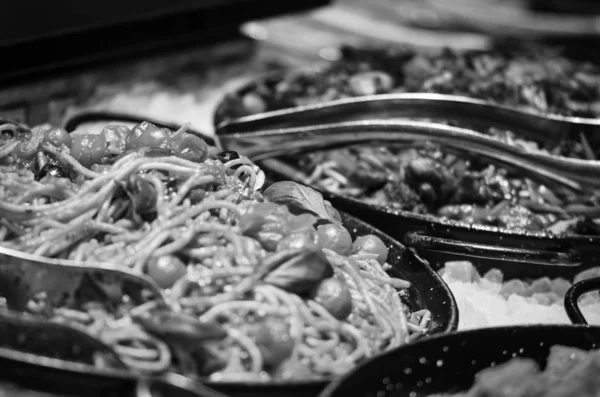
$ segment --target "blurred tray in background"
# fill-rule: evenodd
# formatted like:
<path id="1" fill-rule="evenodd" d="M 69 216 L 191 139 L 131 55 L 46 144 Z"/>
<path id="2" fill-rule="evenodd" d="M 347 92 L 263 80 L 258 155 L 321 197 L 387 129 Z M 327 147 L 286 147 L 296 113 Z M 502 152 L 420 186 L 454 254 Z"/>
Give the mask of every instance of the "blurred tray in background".
<path id="1" fill-rule="evenodd" d="M 559 13 L 586 14 L 600 14 L 600 3 L 596 0 L 527 0 L 526 3 L 531 10 L 538 11 Z"/>
<path id="2" fill-rule="evenodd" d="M 254 20 L 243 25 L 242 30 L 244 34 L 261 42 L 263 46 L 312 58 L 316 60 L 321 59 L 331 60 L 337 57 L 335 49 L 343 45 L 406 45 L 420 48 L 424 50 L 437 50 L 442 47 L 450 47 L 460 49 L 482 49 L 490 46 L 490 39 L 479 34 L 470 32 L 435 32 L 421 27 L 409 26 L 405 23 L 406 5 L 414 0 L 344 0 L 336 2 L 333 6 L 318 9 L 300 14 L 266 19 Z"/>
<path id="3" fill-rule="evenodd" d="M 59 120 L 65 109 L 88 96 L 95 85 L 106 76 L 132 69 L 131 61 L 161 63 L 165 68 L 176 57 L 179 62 L 200 64 L 205 71 L 209 62 L 218 62 L 221 57 L 252 56 L 252 43 L 239 36 L 239 27 L 243 22 L 253 19 L 304 10 L 327 4 L 329 0 L 281 1 L 271 0 L 176 0 L 170 1 L 148 0 L 85 2 L 74 0 L 63 0 L 52 2 L 40 2 L 33 0 L 5 3 L 2 8 L 3 22 L 0 26 L 0 51 L 7 62 L 0 63 L 0 116 L 8 117 L 34 124 Z M 184 57 L 195 61 L 181 61 Z"/>

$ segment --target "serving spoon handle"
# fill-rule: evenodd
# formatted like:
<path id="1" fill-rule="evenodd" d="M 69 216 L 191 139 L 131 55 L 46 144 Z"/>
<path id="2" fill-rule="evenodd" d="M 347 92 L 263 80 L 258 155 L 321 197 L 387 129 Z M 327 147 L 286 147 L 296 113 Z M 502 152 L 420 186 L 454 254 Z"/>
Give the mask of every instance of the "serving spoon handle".
<path id="1" fill-rule="evenodd" d="M 526 171 L 580 192 L 600 188 L 600 162 L 552 156 L 541 153 L 528 152 L 523 149 L 500 141 L 468 129 L 428 122 L 403 120 L 365 120 L 269 130 L 259 130 L 250 132 L 228 133 L 218 135 L 221 145 L 229 150 L 236 150 L 256 161 L 297 153 L 362 143 L 413 143 L 418 141 L 439 143 L 456 150 L 479 154 L 497 162 L 515 166 Z"/>
<path id="2" fill-rule="evenodd" d="M 84 281 L 88 280 L 99 285 L 115 285 L 131 294 L 132 299 L 139 297 L 150 298 L 160 305 L 166 305 L 167 300 L 162 290 L 148 277 L 140 273 L 109 264 L 93 263 L 41 257 L 0 246 L 0 296 L 4 298 L 9 309 L 20 312 L 27 310 L 28 302 L 33 299 L 40 293 L 45 293 L 45 299 L 51 303 L 59 304 L 65 297 L 76 293 Z M 116 296 L 112 299 L 118 300 L 122 296 Z"/>
<path id="3" fill-rule="evenodd" d="M 346 98 L 256 114 L 222 122 L 217 126 L 221 134 L 225 134 L 256 130 L 306 126 L 342 121 L 371 120 L 384 120 L 392 118 L 424 119 L 459 122 L 514 131 L 535 139 L 552 139 L 558 141 L 569 137 L 578 138 L 580 132 L 600 134 L 600 118 L 584 118 L 540 113 L 497 104 L 491 102 L 463 96 L 427 93 L 394 93 Z"/>

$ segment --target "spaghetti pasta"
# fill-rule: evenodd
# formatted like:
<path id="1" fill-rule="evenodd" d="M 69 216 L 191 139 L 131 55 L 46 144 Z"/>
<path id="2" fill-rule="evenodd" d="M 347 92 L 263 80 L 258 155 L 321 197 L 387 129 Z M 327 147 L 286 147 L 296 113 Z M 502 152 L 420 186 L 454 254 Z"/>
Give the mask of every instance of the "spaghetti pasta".
<path id="1" fill-rule="evenodd" d="M 63 306 L 49 307 L 43 296 L 29 305 L 31 311 L 48 314 L 51 321 L 65 322 L 84 329 L 113 347 L 124 363 L 135 371 L 147 373 L 174 370 L 187 375 L 207 376 L 216 381 L 321 378 L 344 372 L 361 360 L 425 334 L 430 316 L 426 310 L 412 313 L 408 319 L 397 291 L 411 286 L 409 282 L 391 278 L 384 270 L 388 250 L 378 237 L 369 234 L 353 241 L 334 210 L 314 191 L 298 185 L 312 198 L 303 211 L 279 203 L 270 195 L 277 183 L 261 194 L 259 169 L 245 158 L 224 159 L 210 152 L 200 161 L 192 161 L 174 150 L 153 157 L 142 151 L 124 152 L 98 166 L 86 166 L 66 147 L 58 148 L 50 142 L 42 142 L 36 149 L 58 166 L 69 168 L 69 179 L 46 175 L 36 181 L 30 164 L 6 161 L 0 174 L 1 245 L 42 256 L 120 265 L 145 273 L 163 288 L 170 301 L 168 308 L 159 307 L 152 301 L 136 304 L 122 291 L 91 290 Z M 103 293 L 122 294 L 121 305 L 115 308 L 102 299 Z M 175 139 L 186 139 L 184 129 L 168 136 L 167 146 Z M 327 213 L 310 210 L 315 203 Z"/>

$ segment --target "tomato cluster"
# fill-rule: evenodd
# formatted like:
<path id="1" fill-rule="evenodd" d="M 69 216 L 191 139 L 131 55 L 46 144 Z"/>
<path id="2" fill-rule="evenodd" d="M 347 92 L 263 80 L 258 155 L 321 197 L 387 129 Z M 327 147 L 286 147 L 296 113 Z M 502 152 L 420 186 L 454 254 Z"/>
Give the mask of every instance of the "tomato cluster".
<path id="1" fill-rule="evenodd" d="M 298 215 L 292 214 L 286 206 L 268 202 L 253 205 L 240 219 L 240 226 L 244 234 L 255 239 L 268 251 L 281 251 L 290 249 L 307 252 L 314 250 L 327 249 L 341 255 L 348 255 L 360 253 L 374 254 L 379 262 L 383 264 L 387 260 L 388 250 L 382 240 L 374 235 L 362 236 L 353 241 L 351 235 L 344 226 L 333 223 L 318 224 L 316 217 L 306 213 Z M 307 296 L 320 304 L 335 317 L 342 320 L 348 317 L 352 310 L 352 298 L 346 283 L 340 276 L 323 276 L 328 273 L 315 263 L 320 257 L 307 255 L 305 260 L 298 260 L 281 267 L 276 272 L 278 276 L 276 285 L 291 292 L 303 292 L 299 288 L 309 291 Z"/>
<path id="2" fill-rule="evenodd" d="M 108 163 L 110 159 L 128 152 L 145 148 L 158 149 L 164 151 L 164 155 L 172 155 L 196 162 L 203 162 L 208 156 L 208 146 L 205 141 L 194 135 L 183 132 L 174 132 L 165 128 L 160 128 L 150 122 L 141 122 L 131 129 L 121 125 L 111 125 L 104 128 L 100 134 L 82 134 L 72 135 L 60 128 L 51 128 L 44 131 L 40 134 L 32 134 L 18 145 L 12 154 L 20 161 L 31 161 L 40 149 L 41 144 L 47 142 L 61 149 L 67 148 L 70 155 L 86 167 L 90 168 L 94 165 Z"/>

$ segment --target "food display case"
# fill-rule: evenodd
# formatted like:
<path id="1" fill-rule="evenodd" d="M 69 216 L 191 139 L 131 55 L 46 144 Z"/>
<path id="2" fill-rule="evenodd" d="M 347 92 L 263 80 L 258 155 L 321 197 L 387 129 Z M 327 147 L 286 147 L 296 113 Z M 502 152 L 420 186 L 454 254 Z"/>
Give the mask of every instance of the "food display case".
<path id="1" fill-rule="evenodd" d="M 365 396 L 429 397 L 464 392 L 476 395 L 497 395 L 507 386 L 540 397 L 554 388 L 566 396 L 587 389 L 598 392 L 600 310 L 600 65 L 589 43 L 598 43 L 592 15 L 574 14 L 567 20 L 587 23 L 545 24 L 543 18 L 560 19 L 558 1 L 531 11 L 532 2 L 513 0 L 340 0 L 336 1 L 208 0 L 93 2 L 25 0 L 3 6 L 0 48 L 5 60 L 0 66 L 0 362 L 3 366 L 0 389 L 28 393 L 28 387 L 51 395 L 140 397 L 292 397 Z"/>

